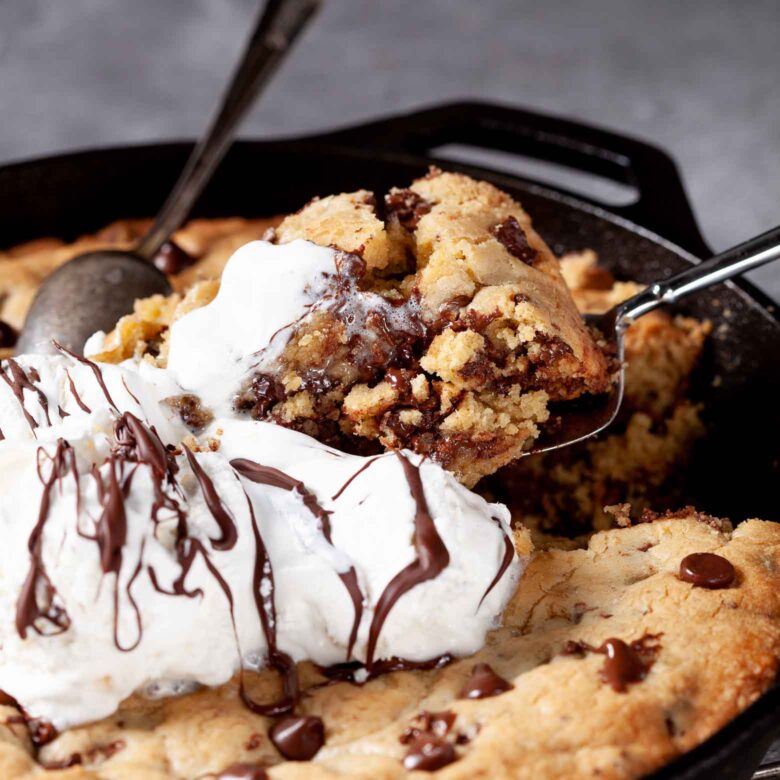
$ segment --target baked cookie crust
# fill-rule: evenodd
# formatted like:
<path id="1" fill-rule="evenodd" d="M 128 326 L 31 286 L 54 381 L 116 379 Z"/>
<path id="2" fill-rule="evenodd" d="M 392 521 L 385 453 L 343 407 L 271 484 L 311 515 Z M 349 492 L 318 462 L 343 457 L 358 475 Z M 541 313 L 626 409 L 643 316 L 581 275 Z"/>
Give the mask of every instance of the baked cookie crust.
<path id="1" fill-rule="evenodd" d="M 3 707 L 0 731 L 0 775 L 8 780 L 32 780 L 48 765 L 47 778 L 74 780 L 190 780 L 215 776 L 237 761 L 267 768 L 269 778 L 400 778 L 408 775 L 403 762 L 410 749 L 408 729 L 425 729 L 425 713 L 452 713 L 455 719 L 446 731 L 428 716 L 429 730 L 450 745 L 455 760 L 438 770 L 441 778 L 605 778 L 613 780 L 642 777 L 703 741 L 756 699 L 775 680 L 780 643 L 780 526 L 751 519 L 732 531 L 728 523 L 689 511 L 677 516 L 654 518 L 636 525 L 595 534 L 585 550 L 549 550 L 536 555 L 504 617 L 504 626 L 491 634 L 482 652 L 432 671 L 394 672 L 361 685 L 328 681 L 310 665 L 300 669 L 306 689 L 301 712 L 323 718 L 327 742 L 312 762 L 284 762 L 267 737 L 270 721 L 249 712 L 240 701 L 236 683 L 177 698 L 151 701 L 134 695 L 112 718 L 63 733 L 36 752 L 27 727 L 12 706 Z M 582 644 L 596 649 L 611 638 L 641 646 L 644 679 L 627 683 L 621 693 L 604 680 L 605 655 L 575 651 Z M 736 577 L 726 588 L 711 590 L 680 579 L 680 562 L 691 553 L 712 552 L 732 563 Z M 485 663 L 513 688 L 487 698 L 460 698 L 476 664 Z M 271 697 L 279 681 L 268 671 L 252 678 L 252 694 Z"/>

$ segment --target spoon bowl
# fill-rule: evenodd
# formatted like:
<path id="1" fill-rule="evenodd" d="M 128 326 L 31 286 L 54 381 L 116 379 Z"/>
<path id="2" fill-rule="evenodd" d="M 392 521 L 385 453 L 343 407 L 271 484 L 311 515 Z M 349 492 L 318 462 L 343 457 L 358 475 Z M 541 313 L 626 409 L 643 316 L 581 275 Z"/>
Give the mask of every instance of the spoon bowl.
<path id="1" fill-rule="evenodd" d="M 780 230 L 779 226 L 669 278 L 649 285 L 641 292 L 600 315 L 585 315 L 585 320 L 607 352 L 615 357 L 618 367 L 610 392 L 595 396 L 586 396 L 573 402 L 567 402 L 559 415 L 555 414 L 532 448 L 525 455 L 537 454 L 562 448 L 592 438 L 607 428 L 617 417 L 623 400 L 625 384 L 625 331 L 637 318 L 663 305 L 672 304 L 698 291 L 705 289 L 780 258 Z"/>
<path id="2" fill-rule="evenodd" d="M 204 139 L 196 146 L 151 228 L 132 251 L 104 250 L 86 253 L 66 262 L 42 284 L 30 308 L 16 347 L 17 353 L 54 353 L 53 340 L 80 356 L 86 339 L 96 331 L 112 329 L 119 318 L 131 312 L 136 299 L 155 294 L 170 294 L 171 288 L 166 276 L 155 268 L 155 264 L 165 267 L 171 255 L 165 249 L 170 236 L 183 222 L 229 148 L 241 121 L 249 110 L 319 6 L 320 0 L 268 0 L 259 17 L 242 57 Z"/>
<path id="3" fill-rule="evenodd" d="M 37 292 L 16 346 L 17 353 L 37 353 L 53 354 L 57 352 L 53 339 L 69 350 L 81 355 L 85 341 L 96 331 L 110 331 L 121 317 L 132 311 L 135 300 L 157 294 L 170 295 L 171 287 L 166 276 L 153 265 L 132 253 L 124 251 L 101 250 L 80 255 L 57 269 L 46 279 Z"/>

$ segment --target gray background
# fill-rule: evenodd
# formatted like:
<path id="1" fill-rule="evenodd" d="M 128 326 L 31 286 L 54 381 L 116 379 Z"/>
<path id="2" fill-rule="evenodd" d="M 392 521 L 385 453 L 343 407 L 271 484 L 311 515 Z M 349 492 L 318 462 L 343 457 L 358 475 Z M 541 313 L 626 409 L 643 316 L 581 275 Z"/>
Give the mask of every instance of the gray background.
<path id="1" fill-rule="evenodd" d="M 325 0 L 326 8 L 245 126 L 245 136 L 297 134 L 437 101 L 467 97 L 498 100 L 571 116 L 650 139 L 669 150 L 680 164 L 706 239 L 719 250 L 780 222 L 780 2 L 776 0 L 543 0 Z M 192 136 L 200 132 L 232 67 L 256 7 L 256 0 L 0 0 L 0 162 L 92 145 Z M 760 281 L 780 299 L 780 269 L 758 271 Z"/>
<path id="2" fill-rule="evenodd" d="M 326 8 L 244 128 L 247 136 L 292 135 L 443 100 L 464 98 L 492 99 L 572 116 L 652 140 L 669 150 L 679 162 L 706 239 L 719 250 L 780 222 L 780 0 L 343 0 L 326 0 Z M 195 135 L 201 130 L 232 67 L 256 7 L 254 0 L 0 0 L 0 163 L 74 148 Z M 760 283 L 780 300 L 780 267 L 757 272 Z"/>

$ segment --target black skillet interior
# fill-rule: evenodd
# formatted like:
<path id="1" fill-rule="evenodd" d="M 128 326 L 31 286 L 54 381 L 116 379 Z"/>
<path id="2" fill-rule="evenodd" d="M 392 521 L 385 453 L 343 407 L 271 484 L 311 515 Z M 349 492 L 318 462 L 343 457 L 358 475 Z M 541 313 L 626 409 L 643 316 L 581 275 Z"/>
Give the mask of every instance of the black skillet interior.
<path id="1" fill-rule="evenodd" d="M 308 139 L 274 142 L 243 142 L 236 144 L 196 208 L 197 216 L 263 216 L 295 210 L 315 195 L 364 188 L 382 192 L 422 174 L 431 162 L 491 180 L 517 197 L 531 214 L 537 227 L 557 252 L 591 247 L 617 276 L 646 282 L 672 274 L 708 252 L 694 219 L 674 164 L 663 152 L 647 144 L 575 123 L 518 110 L 482 104 L 461 104 L 445 106 Z M 687 470 L 689 500 L 704 511 L 738 520 L 756 516 L 778 520 L 776 492 L 780 470 L 776 442 L 780 436 L 780 374 L 774 362 L 780 351 L 780 326 L 766 298 L 748 284 L 727 285 L 687 301 L 680 311 L 712 320 L 716 327 L 694 393 L 705 405 L 709 434 Z M 182 143 L 90 151 L 0 168 L 0 245 L 8 246 L 47 234 L 71 238 L 119 218 L 150 216 L 158 209 L 187 156 L 191 145 Z M 436 160 L 432 150 L 452 142 L 551 161 L 634 186 L 640 195 L 635 203 L 606 212 L 597 205 L 474 165 Z M 653 776 L 654 780 L 746 779 L 760 761 L 775 734 L 780 691 L 776 687 L 714 738 Z"/>

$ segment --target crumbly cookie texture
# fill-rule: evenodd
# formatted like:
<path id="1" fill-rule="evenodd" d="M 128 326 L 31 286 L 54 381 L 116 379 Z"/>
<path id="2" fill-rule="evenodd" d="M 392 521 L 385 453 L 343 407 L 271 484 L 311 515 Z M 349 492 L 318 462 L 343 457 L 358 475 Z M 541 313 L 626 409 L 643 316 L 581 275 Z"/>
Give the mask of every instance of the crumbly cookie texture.
<path id="1" fill-rule="evenodd" d="M 263 373 L 251 378 L 238 403 L 256 417 L 269 417 L 330 442 L 370 440 L 391 448 L 407 447 L 438 460 L 468 486 L 521 455 L 548 419 L 547 402 L 608 389 L 608 362 L 586 330 L 572 302 L 555 259 L 518 203 L 492 185 L 460 175 L 433 171 L 404 190 L 393 189 L 379 206 L 372 194 L 363 191 L 317 200 L 283 221 L 274 233 L 279 244 L 302 238 L 353 253 L 360 260 L 344 264 L 344 282 L 349 288 L 342 305 L 306 322 L 293 335 L 275 374 Z"/>
<path id="2" fill-rule="evenodd" d="M 621 416 L 606 435 L 559 452 L 526 458 L 502 470 L 485 489 L 497 500 L 508 502 L 517 521 L 535 530 L 537 543 L 548 544 L 550 535 L 571 537 L 610 527 L 614 520 L 602 507 L 629 501 L 637 512 L 665 497 L 668 505 L 680 505 L 673 476 L 683 467 L 694 443 L 705 433 L 698 406 L 686 398 L 689 381 L 711 329 L 710 323 L 655 310 L 635 322 L 626 332 L 626 396 Z M 584 313 L 601 313 L 641 290 L 641 286 L 632 282 L 619 282 L 605 269 L 598 266 L 596 253 L 590 251 L 563 256 L 560 265 L 578 307 Z"/>
<path id="3" fill-rule="evenodd" d="M 545 551 L 536 556 L 506 613 L 503 627 L 492 633 L 483 651 L 434 671 L 394 672 L 359 686 L 343 682 L 321 685 L 325 680 L 312 666 L 302 667 L 303 712 L 323 718 L 327 742 L 312 762 L 284 762 L 268 738 L 269 721 L 248 711 L 240 701 L 236 682 L 182 697 L 151 701 L 135 695 L 112 718 L 63 733 L 36 752 L 23 719 L 11 705 L 3 707 L 4 723 L 0 727 L 0 775 L 8 780 L 32 780 L 45 765 L 52 780 L 188 780 L 215 776 L 236 761 L 268 768 L 269 778 L 399 778 L 407 776 L 403 761 L 409 749 L 409 728 L 438 734 L 453 761 L 438 771 L 441 778 L 605 778 L 613 780 L 641 777 L 703 741 L 772 685 L 780 656 L 780 525 L 751 519 L 732 531 L 729 523 L 689 511 L 670 517 L 647 515 L 645 523 L 595 534 L 586 549 Z M 690 553 L 712 552 L 732 563 L 736 577 L 727 587 L 714 591 L 680 579 L 680 562 Z M 605 656 L 582 647 L 598 648 L 612 638 L 637 647 L 642 674 L 619 693 L 605 677 Z M 463 699 L 460 694 L 478 663 L 486 663 L 513 688 L 490 698 Z M 272 672 L 251 676 L 252 695 L 271 697 L 279 684 Z"/>
<path id="4" fill-rule="evenodd" d="M 271 419 L 341 448 L 369 452 L 380 447 L 408 448 L 436 459 L 468 486 L 524 453 L 549 417 L 546 403 L 607 390 L 610 382 L 610 363 L 584 326 L 569 293 L 555 257 L 535 231 L 521 206 L 492 185 L 460 175 L 433 171 L 404 190 L 393 189 L 379 205 L 373 193 L 361 191 L 317 199 L 284 220 L 271 233 L 272 240 L 283 244 L 300 238 L 341 250 L 339 305 L 322 310 L 295 329 L 275 369 L 250 376 L 238 395 L 237 406 L 258 419 Z M 114 362 L 133 355 L 150 357 L 163 366 L 166 358 L 166 326 L 182 313 L 180 298 L 167 301 L 146 300 L 107 337 L 103 350 L 92 359 Z M 191 293 L 189 306 L 207 304 L 213 290 L 200 287 Z"/>

